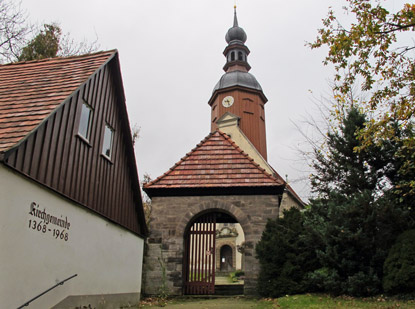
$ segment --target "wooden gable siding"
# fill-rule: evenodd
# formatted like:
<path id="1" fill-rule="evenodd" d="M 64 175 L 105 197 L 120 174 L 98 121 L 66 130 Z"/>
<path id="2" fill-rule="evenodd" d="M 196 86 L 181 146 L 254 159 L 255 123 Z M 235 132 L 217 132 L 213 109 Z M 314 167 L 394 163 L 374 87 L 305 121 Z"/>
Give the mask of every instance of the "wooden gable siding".
<path id="1" fill-rule="evenodd" d="M 124 98 L 119 98 L 116 87 L 121 83 L 112 72 L 118 70 L 118 65 L 114 59 L 99 70 L 17 147 L 6 153 L 4 162 L 11 167 L 96 212 L 138 234 L 143 234 L 145 230 L 143 226 L 140 209 L 141 205 L 140 192 L 135 192 L 134 188 L 138 188 L 137 173 L 135 167 L 135 162 L 130 162 L 133 153 L 126 148 L 131 145 L 131 137 L 128 126 L 120 120 L 127 120 L 126 114 L 120 106 L 124 102 Z M 93 108 L 90 138 L 88 143 L 77 135 L 80 115 L 83 99 Z M 114 129 L 112 155 L 111 161 L 101 155 L 105 124 L 107 123 Z"/>

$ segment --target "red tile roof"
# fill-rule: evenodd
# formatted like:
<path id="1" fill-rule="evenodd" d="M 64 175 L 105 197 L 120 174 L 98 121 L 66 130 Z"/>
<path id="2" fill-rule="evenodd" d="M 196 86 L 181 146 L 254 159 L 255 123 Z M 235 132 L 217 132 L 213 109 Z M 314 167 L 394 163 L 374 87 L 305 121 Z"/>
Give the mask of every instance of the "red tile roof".
<path id="1" fill-rule="evenodd" d="M 284 185 L 284 180 L 275 178 L 268 173 L 256 163 L 233 142 L 229 136 L 220 131 L 215 131 L 208 136 L 189 153 L 177 163 L 167 172 L 153 181 L 143 186 L 147 189 L 183 188 L 230 187 L 238 187 L 279 186 Z"/>
<path id="2" fill-rule="evenodd" d="M 94 54 L 61 58 L 56 58 L 0 65 L 0 152 L 4 152 L 14 146 L 34 129 L 55 109 L 100 67 L 117 52 L 113 49 L 112 51 L 100 52 Z"/>
<path id="3" fill-rule="evenodd" d="M 270 166 L 270 167 L 273 171 L 274 177 L 275 177 L 282 180 L 285 184 L 285 189 L 292 194 L 293 197 L 303 206 L 307 205 L 302 201 L 302 199 L 300 197 L 289 184 L 285 182 L 282 177 L 278 174 L 274 168 Z"/>

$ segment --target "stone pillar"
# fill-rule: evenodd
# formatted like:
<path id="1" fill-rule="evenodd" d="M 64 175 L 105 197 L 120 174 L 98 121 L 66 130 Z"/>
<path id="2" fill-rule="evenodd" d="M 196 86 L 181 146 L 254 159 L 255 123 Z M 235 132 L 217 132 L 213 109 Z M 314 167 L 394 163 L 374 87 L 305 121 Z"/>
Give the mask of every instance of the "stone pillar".
<path id="1" fill-rule="evenodd" d="M 174 210 L 168 208 L 169 204 L 167 199 L 153 199 L 150 227 L 150 235 L 147 242 L 147 248 L 144 261 L 144 277 L 143 290 L 146 295 L 160 295 L 161 289 L 164 285 L 166 289 L 163 291 L 169 295 L 182 295 L 182 288 L 183 284 L 182 279 L 183 255 L 184 255 L 183 244 L 183 236 L 176 230 L 177 222 L 175 215 Z"/>

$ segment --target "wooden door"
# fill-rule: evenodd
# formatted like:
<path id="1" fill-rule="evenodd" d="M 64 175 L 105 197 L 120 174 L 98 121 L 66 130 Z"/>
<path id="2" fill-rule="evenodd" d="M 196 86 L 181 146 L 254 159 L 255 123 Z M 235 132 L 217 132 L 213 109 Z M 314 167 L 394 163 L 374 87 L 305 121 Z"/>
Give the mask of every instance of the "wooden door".
<path id="1" fill-rule="evenodd" d="M 185 243 L 184 276 L 184 294 L 201 295 L 210 294 L 214 294 L 215 278 L 215 247 L 216 225 L 216 216 L 213 212 L 202 216 L 197 219 L 190 228 L 186 236 Z"/>

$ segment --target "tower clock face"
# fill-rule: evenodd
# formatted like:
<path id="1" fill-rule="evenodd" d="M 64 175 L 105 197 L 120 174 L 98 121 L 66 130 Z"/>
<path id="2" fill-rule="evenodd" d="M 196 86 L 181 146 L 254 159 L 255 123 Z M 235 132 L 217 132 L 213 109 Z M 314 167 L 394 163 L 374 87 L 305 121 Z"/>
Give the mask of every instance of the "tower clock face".
<path id="1" fill-rule="evenodd" d="M 234 102 L 234 98 L 231 96 L 227 96 L 222 100 L 222 104 L 224 107 L 228 107 L 232 106 L 232 105 Z"/>

